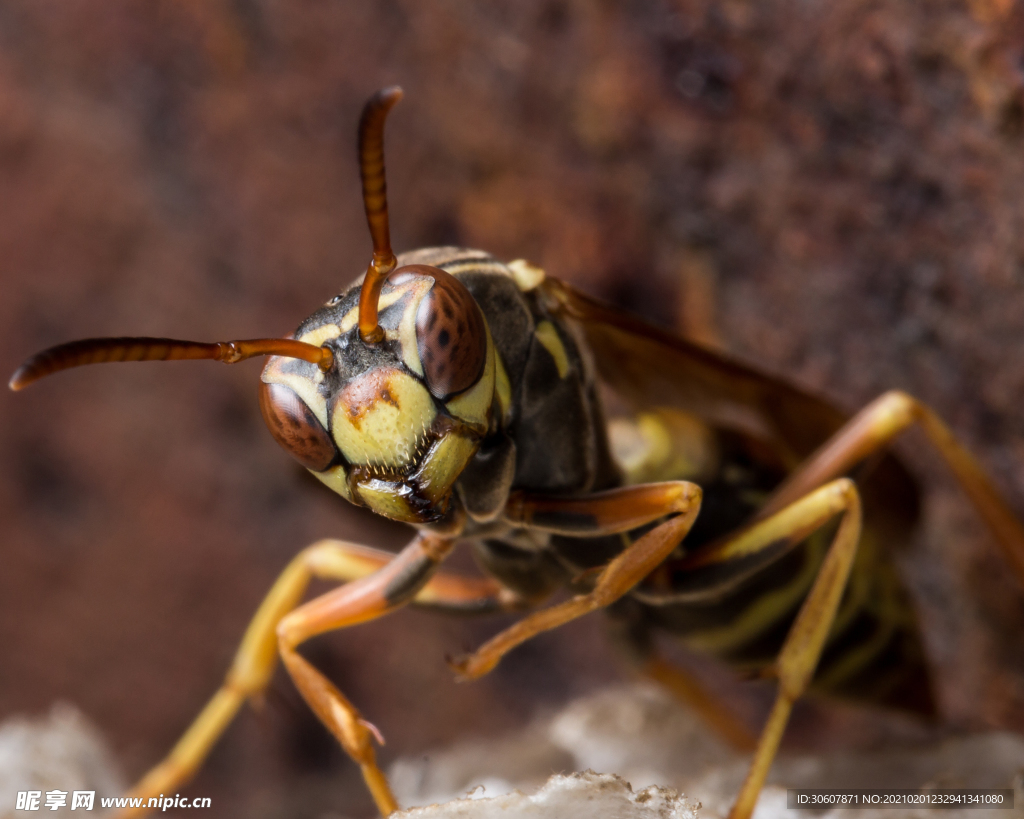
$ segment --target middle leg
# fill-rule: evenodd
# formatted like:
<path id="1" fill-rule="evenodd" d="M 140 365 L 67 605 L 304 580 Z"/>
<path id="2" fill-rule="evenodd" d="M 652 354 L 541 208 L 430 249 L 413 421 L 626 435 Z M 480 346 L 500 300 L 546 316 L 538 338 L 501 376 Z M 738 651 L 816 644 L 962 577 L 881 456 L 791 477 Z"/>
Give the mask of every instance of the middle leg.
<path id="1" fill-rule="evenodd" d="M 472 654 L 449 663 L 463 680 L 476 679 L 492 670 L 506 653 L 537 634 L 553 629 L 597 609 L 610 605 L 630 591 L 673 552 L 691 528 L 699 511 L 702 494 L 698 486 L 688 482 L 679 481 L 628 487 L 575 499 L 517 495 L 510 499 L 505 518 L 543 530 L 572 535 L 601 535 L 625 532 L 668 515 L 672 516 L 632 543 L 597 575 L 593 590 L 558 605 L 535 612 L 494 637 Z"/>

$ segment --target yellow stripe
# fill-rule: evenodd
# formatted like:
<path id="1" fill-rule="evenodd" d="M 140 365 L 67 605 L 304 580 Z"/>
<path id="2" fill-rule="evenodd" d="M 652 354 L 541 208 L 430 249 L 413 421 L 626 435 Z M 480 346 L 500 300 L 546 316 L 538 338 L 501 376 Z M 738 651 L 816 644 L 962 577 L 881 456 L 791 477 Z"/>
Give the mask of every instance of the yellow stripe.
<path id="1" fill-rule="evenodd" d="M 446 263 L 441 265 L 440 268 L 453 275 L 470 272 L 478 272 L 496 274 L 502 275 L 506 277 L 510 277 L 510 272 L 507 267 L 499 262 L 482 259 L 474 259 L 455 264 Z"/>
<path id="2" fill-rule="evenodd" d="M 551 355 L 554 360 L 560 378 L 565 378 L 570 368 L 567 352 L 553 324 L 548 321 L 543 321 L 537 324 L 535 331 L 535 337 Z"/>
<path id="3" fill-rule="evenodd" d="M 886 648 L 895 632 L 912 621 L 901 602 L 898 579 L 893 573 L 891 566 L 878 565 L 874 558 L 874 541 L 864 537 L 861 544 L 863 562 L 858 568 L 856 564 L 850 581 L 853 587 L 848 615 L 841 624 L 838 619 L 831 632 L 830 639 L 840 636 L 847 622 L 861 610 L 868 611 L 880 624 L 878 634 L 860 646 L 846 650 L 840 660 L 832 665 L 828 672 L 815 682 L 816 687 L 824 689 L 837 686 L 866 667 Z"/>
<path id="4" fill-rule="evenodd" d="M 738 614 L 732 622 L 725 626 L 710 629 L 687 635 L 682 639 L 686 645 L 696 650 L 717 654 L 730 653 L 751 642 L 774 625 L 785 616 L 791 613 L 797 604 L 807 593 L 818 573 L 822 561 L 825 544 L 822 537 L 814 537 L 805 545 L 808 553 L 804 568 L 787 585 L 762 594 Z"/>
<path id="5" fill-rule="evenodd" d="M 497 350 L 495 350 L 495 394 L 498 400 L 501 414 L 502 426 L 509 422 L 512 402 L 511 384 L 501 357 Z"/>

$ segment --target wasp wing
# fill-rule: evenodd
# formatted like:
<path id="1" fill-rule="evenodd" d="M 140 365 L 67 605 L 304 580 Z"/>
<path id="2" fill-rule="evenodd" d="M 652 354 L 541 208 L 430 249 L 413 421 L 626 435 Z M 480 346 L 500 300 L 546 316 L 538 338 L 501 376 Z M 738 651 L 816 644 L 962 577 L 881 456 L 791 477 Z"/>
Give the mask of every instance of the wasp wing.
<path id="1" fill-rule="evenodd" d="M 549 277 L 539 286 L 550 310 L 577 331 L 592 352 L 599 377 L 633 410 L 659 406 L 674 407 L 694 415 L 713 427 L 740 432 L 770 445 L 783 463 L 794 465 L 813 453 L 844 425 L 850 417 L 823 399 L 725 355 L 704 348 L 585 295 L 561 281 Z M 907 528 L 916 518 L 918 505 L 915 481 L 895 458 L 886 454 L 871 471 L 872 494 L 884 494 L 889 512 Z"/>
<path id="2" fill-rule="evenodd" d="M 711 425 L 743 432 L 782 447 L 801 460 L 808 455 L 844 424 L 848 417 L 825 401 L 719 353 L 711 351 L 651 325 L 638 318 L 601 303 L 555 279 L 547 278 L 541 286 L 559 315 L 575 323 L 594 355 L 598 372 L 603 381 L 634 409 L 652 406 L 672 406 L 695 415 Z"/>

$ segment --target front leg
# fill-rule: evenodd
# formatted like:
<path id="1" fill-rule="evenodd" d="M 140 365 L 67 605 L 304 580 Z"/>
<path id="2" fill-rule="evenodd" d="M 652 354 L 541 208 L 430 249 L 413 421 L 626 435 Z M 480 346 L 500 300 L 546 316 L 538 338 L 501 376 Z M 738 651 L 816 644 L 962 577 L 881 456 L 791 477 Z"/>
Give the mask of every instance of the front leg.
<path id="1" fill-rule="evenodd" d="M 164 760 L 149 771 L 126 795 L 140 801 L 139 808 L 122 810 L 121 815 L 144 813 L 160 794 L 175 791 L 196 772 L 246 699 L 259 700 L 275 669 L 277 657 L 276 629 L 280 621 L 297 606 L 312 578 L 350 583 L 368 577 L 397 559 L 394 554 L 344 541 L 325 539 L 306 548 L 295 557 L 274 584 L 248 627 L 223 684 Z M 508 591 L 490 579 L 438 573 L 429 578 L 412 599 L 413 604 L 453 611 L 482 612 L 517 608 L 519 601 Z"/>
<path id="2" fill-rule="evenodd" d="M 399 808 L 384 774 L 377 765 L 372 740 L 380 737 L 376 730 L 332 683 L 297 652 L 298 646 L 314 636 L 372 620 L 409 603 L 428 582 L 441 562 L 454 547 L 455 539 L 422 532 L 389 563 L 375 573 L 329 592 L 292 611 L 281 619 L 276 628 L 278 650 L 288 672 L 303 698 L 354 761 L 359 764 L 365 781 L 382 816 L 387 816 Z"/>
<path id="3" fill-rule="evenodd" d="M 469 656 L 452 661 L 451 665 L 463 680 L 475 679 L 491 671 L 508 651 L 542 632 L 553 629 L 596 609 L 608 606 L 630 591 L 672 553 L 690 530 L 699 511 L 702 494 L 699 486 L 688 482 L 679 481 L 622 488 L 579 498 L 561 498 L 517 493 L 510 498 L 505 517 L 513 522 L 550 532 L 579 536 L 597 536 L 626 532 L 668 515 L 672 516 L 631 544 L 600 572 L 592 591 L 555 606 L 531 614 L 490 640 Z"/>

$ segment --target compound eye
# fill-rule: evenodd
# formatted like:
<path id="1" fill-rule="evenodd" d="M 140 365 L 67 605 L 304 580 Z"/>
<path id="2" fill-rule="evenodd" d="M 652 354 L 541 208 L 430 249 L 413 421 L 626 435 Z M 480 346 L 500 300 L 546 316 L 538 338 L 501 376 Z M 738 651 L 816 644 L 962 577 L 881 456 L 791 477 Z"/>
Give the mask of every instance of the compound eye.
<path id="1" fill-rule="evenodd" d="M 336 449 L 329 435 L 312 411 L 291 388 L 280 384 L 269 384 L 261 381 L 259 385 L 259 401 L 262 414 L 271 433 L 280 445 L 308 469 L 319 472 L 324 471 L 335 458 Z"/>
<path id="2" fill-rule="evenodd" d="M 477 304 L 465 286 L 448 273 L 438 268 L 427 268 L 435 283 L 420 303 L 416 320 L 418 350 L 427 386 L 433 396 L 442 400 L 467 389 L 475 384 L 483 373 L 487 352 L 487 339 L 484 319 Z"/>

